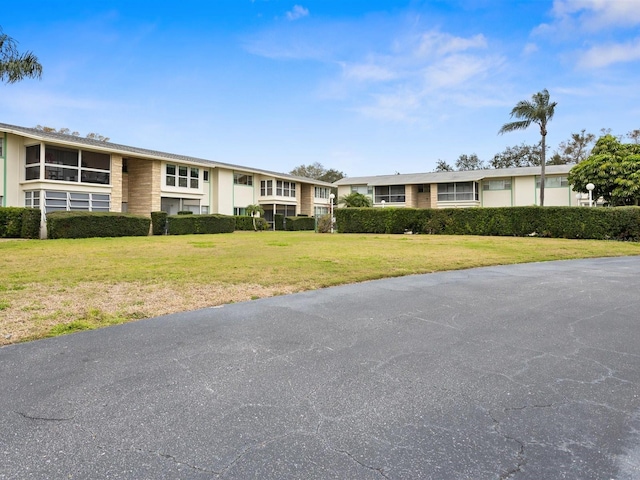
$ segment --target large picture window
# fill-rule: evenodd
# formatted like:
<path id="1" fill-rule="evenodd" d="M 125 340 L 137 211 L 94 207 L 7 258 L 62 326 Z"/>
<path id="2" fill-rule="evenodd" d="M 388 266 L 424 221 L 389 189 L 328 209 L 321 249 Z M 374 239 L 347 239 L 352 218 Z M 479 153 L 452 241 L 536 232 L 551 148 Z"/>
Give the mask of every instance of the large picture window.
<path id="1" fill-rule="evenodd" d="M 283 181 L 278 180 L 276 183 L 276 196 L 295 197 L 296 195 L 295 190 L 296 186 L 295 182 Z"/>
<path id="2" fill-rule="evenodd" d="M 438 184 L 438 201 L 479 201 L 478 182 L 458 182 L 456 183 L 448 183 Z"/>
<path id="3" fill-rule="evenodd" d="M 553 176 L 545 178 L 545 188 L 555 188 L 568 187 L 569 183 L 568 182 L 568 178 L 565 176 Z M 540 189 L 540 177 L 536 177 L 536 187 Z"/>
<path id="4" fill-rule="evenodd" d="M 165 167 L 165 186 L 198 189 L 199 187 L 199 183 L 200 173 L 199 168 L 180 165 L 167 164 Z"/>
<path id="5" fill-rule="evenodd" d="M 328 199 L 330 195 L 331 191 L 331 189 L 330 188 L 322 187 L 315 187 L 314 192 L 314 196 L 315 198 Z"/>
<path id="6" fill-rule="evenodd" d="M 497 179 L 493 180 L 483 180 L 483 191 L 498 190 L 511 190 L 511 179 Z"/>
<path id="7" fill-rule="evenodd" d="M 251 175 L 240 173 L 234 173 L 234 184 L 239 185 L 243 185 L 252 186 L 253 184 L 253 176 Z"/>
<path id="8" fill-rule="evenodd" d="M 44 191 L 44 207 L 45 213 L 56 211 L 103 211 L 108 212 L 110 208 L 110 194 L 87 193 L 58 191 Z M 31 192 L 24 192 L 26 194 Z"/>
<path id="9" fill-rule="evenodd" d="M 56 181 L 89 183 L 94 184 L 110 184 L 110 155 L 103 153 L 65 148 L 55 146 L 45 145 L 44 150 L 44 179 Z M 25 175 L 26 180 L 40 180 L 41 145 L 26 146 Z"/>
<path id="10" fill-rule="evenodd" d="M 405 185 L 393 185 L 391 186 L 375 186 L 375 202 L 380 204 L 383 200 L 386 203 L 405 203 Z"/>

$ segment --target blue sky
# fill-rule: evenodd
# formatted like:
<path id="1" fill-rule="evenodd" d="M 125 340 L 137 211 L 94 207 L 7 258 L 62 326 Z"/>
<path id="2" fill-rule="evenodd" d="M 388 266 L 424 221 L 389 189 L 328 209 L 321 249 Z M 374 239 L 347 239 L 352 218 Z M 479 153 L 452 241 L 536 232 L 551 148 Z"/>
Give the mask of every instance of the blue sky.
<path id="1" fill-rule="evenodd" d="M 0 87 L 0 122 L 32 127 L 38 124 L 106 135 L 114 142 L 284 172 L 302 164 L 318 162 L 352 176 L 433 171 L 438 158 L 454 164 L 459 155 L 475 153 L 485 161 L 508 146 L 539 141 L 539 129 L 497 135 L 515 103 L 546 87 L 558 105 L 546 139 L 552 153 L 559 143 L 582 129 L 598 134 L 603 127 L 620 136 L 640 127 L 640 0 L 464 0 L 454 1 L 296 0 L 127 1 L 23 0 L 19 8 L 3 9 L 0 20 L 3 31 L 18 41 L 20 50 L 33 50 L 44 66 L 43 78 Z"/>

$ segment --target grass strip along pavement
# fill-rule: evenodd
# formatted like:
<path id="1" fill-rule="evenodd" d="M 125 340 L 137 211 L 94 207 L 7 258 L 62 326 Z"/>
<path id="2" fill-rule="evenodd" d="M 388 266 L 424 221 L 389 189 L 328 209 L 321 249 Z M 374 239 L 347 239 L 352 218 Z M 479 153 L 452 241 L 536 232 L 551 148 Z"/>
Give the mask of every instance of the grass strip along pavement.
<path id="1" fill-rule="evenodd" d="M 236 232 L 232 234 L 59 240 L 9 240 L 0 242 L 2 276 L 0 280 L 0 345 L 95 328 L 171 313 L 337 285 L 381 278 L 494 265 L 581 258 L 633 255 L 640 255 L 640 244 L 627 242 L 500 237 L 408 235 L 318 234 L 311 232 Z"/>

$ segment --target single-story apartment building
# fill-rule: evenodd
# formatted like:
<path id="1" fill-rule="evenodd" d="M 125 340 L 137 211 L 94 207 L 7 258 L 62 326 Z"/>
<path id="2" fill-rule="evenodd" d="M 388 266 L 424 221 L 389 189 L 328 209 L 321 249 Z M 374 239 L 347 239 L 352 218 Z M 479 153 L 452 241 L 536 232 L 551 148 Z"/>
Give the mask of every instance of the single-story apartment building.
<path id="1" fill-rule="evenodd" d="M 273 222 L 275 214 L 316 216 L 328 213 L 332 184 L 312 179 L 243 166 L 134 147 L 42 130 L 0 123 L 0 206 L 37 207 L 43 211 L 43 228 L 46 213 L 58 210 L 110 211 L 146 215 L 154 211 L 165 211 L 171 214 L 187 210 L 199 214 L 217 213 L 229 215 L 245 215 L 247 205 L 259 204 L 264 208 L 266 221 Z"/>
<path id="2" fill-rule="evenodd" d="M 540 181 L 540 167 L 520 167 L 513 168 L 389 175 L 344 178 L 333 183 L 338 187 L 338 198 L 353 192 L 361 193 L 370 197 L 374 207 L 392 206 L 398 207 L 433 208 L 484 207 L 526 206 L 539 205 Z M 584 194 L 575 194 L 568 182 L 567 177 L 572 165 L 556 165 L 545 167 L 545 206 L 576 206 L 588 204 L 588 197 Z"/>

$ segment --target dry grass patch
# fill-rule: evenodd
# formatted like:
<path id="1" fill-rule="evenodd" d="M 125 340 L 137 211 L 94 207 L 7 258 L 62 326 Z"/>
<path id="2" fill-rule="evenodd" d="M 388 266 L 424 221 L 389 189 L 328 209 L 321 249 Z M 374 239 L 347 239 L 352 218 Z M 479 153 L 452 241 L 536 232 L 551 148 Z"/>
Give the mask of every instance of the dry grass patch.
<path id="1" fill-rule="evenodd" d="M 530 238 L 414 235 L 321 235 L 310 232 L 237 232 L 232 234 L 37 241 L 0 241 L 0 344 L 10 343 L 188 310 L 300 291 L 388 277 L 494 265 L 566 259 L 640 254 L 640 243 Z"/>

